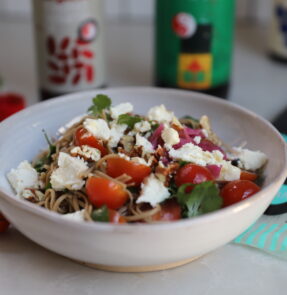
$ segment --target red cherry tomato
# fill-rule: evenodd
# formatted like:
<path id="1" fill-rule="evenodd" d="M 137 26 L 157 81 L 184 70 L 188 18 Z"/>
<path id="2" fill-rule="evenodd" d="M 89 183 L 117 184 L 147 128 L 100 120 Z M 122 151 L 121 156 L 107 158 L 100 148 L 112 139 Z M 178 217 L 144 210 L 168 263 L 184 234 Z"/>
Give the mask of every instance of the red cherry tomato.
<path id="1" fill-rule="evenodd" d="M 129 183 L 133 183 L 136 185 L 140 185 L 144 179 L 146 177 L 151 173 L 151 169 L 148 165 L 141 164 L 118 157 L 114 158 L 111 158 L 106 161 L 107 165 L 106 169 L 106 173 L 110 176 L 114 178 L 121 176 L 122 174 L 126 174 L 130 176 L 131 180 L 130 179 Z"/>
<path id="2" fill-rule="evenodd" d="M 194 164 L 188 164 L 180 168 L 175 177 L 175 182 L 178 187 L 186 183 L 197 184 L 204 182 L 209 181 L 214 179 L 213 176 L 210 171 L 206 168 L 205 167 Z"/>
<path id="3" fill-rule="evenodd" d="M 4 120 L 4 119 L 13 114 L 25 108 L 25 100 L 23 96 L 19 94 L 13 93 L 3 93 L 1 94 L 0 95 L 0 121 Z"/>
<path id="4" fill-rule="evenodd" d="M 255 173 L 250 172 L 246 171 L 241 171 L 240 180 L 246 180 L 255 181 L 257 178 L 257 174 Z"/>
<path id="5" fill-rule="evenodd" d="M 94 206 L 98 208 L 105 205 L 110 209 L 114 209 L 115 210 L 119 208 L 124 205 L 128 198 L 127 192 L 116 182 L 112 180 L 104 178 L 91 176 L 86 183 L 86 191 L 90 201 Z"/>
<path id="6" fill-rule="evenodd" d="M 126 223 L 126 220 L 123 215 L 122 217 L 118 212 L 114 210 L 108 209 L 109 221 L 111 223 L 117 224 L 121 224 Z"/>
<path id="7" fill-rule="evenodd" d="M 80 128 L 76 130 L 74 141 L 76 146 L 88 145 L 88 146 L 96 148 L 101 151 L 101 156 L 105 156 L 108 152 L 107 150 L 100 141 L 85 129 L 84 128 Z"/>
<path id="8" fill-rule="evenodd" d="M 0 212 L 0 233 L 4 233 L 8 228 L 9 227 L 9 223 Z"/>
<path id="9" fill-rule="evenodd" d="M 161 210 L 154 215 L 152 216 L 152 220 L 157 221 L 173 221 L 181 219 L 181 208 L 179 204 L 174 200 L 169 200 L 162 204 L 161 206 Z"/>
<path id="10" fill-rule="evenodd" d="M 236 203 L 240 201 L 250 197 L 256 193 L 260 191 L 260 187 L 258 186 L 254 183 L 248 180 L 235 180 L 237 181 L 232 181 L 228 183 L 223 187 L 221 191 L 221 195 L 223 198 L 223 207 L 225 207 Z"/>

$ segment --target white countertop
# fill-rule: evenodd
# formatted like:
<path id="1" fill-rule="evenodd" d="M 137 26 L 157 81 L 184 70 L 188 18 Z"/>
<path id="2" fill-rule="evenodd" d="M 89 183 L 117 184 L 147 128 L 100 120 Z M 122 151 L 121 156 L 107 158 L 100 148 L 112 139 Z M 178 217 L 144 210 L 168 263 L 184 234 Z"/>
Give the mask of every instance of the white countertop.
<path id="1" fill-rule="evenodd" d="M 250 294 L 257 295 L 286 294 L 286 262 L 255 250 L 230 244 L 188 265 L 172 270 L 141 274 L 120 274 L 97 271 L 75 263 L 41 248 L 21 235 L 17 230 L 13 229 L 0 237 L 0 294 L 10 295 L 57 294 L 158 294 L 194 294 L 198 295 L 219 294 L 223 295 Z M 266 34 L 264 28 L 246 25 L 238 27 L 234 67 L 233 86 L 231 92 L 231 100 L 259 113 L 268 119 L 272 119 L 278 112 L 287 106 L 287 67 L 273 62 L 266 58 L 265 40 Z M 130 26 L 122 24 L 109 26 L 107 32 L 107 45 L 109 80 L 109 86 L 152 85 L 152 29 L 151 25 L 137 24 Z M 26 21 L 10 22 L 3 20 L 0 24 L 0 72 L 10 86 L 26 95 L 29 104 L 35 103 L 37 99 L 35 66 L 31 24 Z"/>

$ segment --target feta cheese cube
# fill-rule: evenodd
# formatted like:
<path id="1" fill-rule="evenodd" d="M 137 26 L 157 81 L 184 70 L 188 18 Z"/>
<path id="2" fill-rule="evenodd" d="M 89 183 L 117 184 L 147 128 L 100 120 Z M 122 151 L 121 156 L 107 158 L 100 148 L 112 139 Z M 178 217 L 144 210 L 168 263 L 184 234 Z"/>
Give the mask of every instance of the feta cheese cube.
<path id="1" fill-rule="evenodd" d="M 151 126 L 149 122 L 147 121 L 143 121 L 136 123 L 134 126 L 135 131 L 143 133 L 148 131 L 151 130 Z"/>
<path id="2" fill-rule="evenodd" d="M 73 213 L 70 213 L 61 215 L 64 219 L 76 222 L 81 222 L 85 221 L 84 216 L 84 211 L 86 210 L 82 209 L 84 210 L 77 211 Z"/>
<path id="3" fill-rule="evenodd" d="M 27 188 L 38 188 L 39 185 L 38 180 L 38 174 L 37 172 L 28 161 L 24 161 L 20 163 L 16 169 L 11 169 L 11 171 L 7 174 L 7 178 L 13 188 L 19 197 L 26 187 Z"/>
<path id="4" fill-rule="evenodd" d="M 200 136 L 196 136 L 194 137 L 194 141 L 196 144 L 200 144 L 201 140 L 201 137 Z"/>
<path id="5" fill-rule="evenodd" d="M 234 148 L 236 155 L 239 159 L 239 167 L 243 169 L 251 171 L 255 171 L 259 169 L 264 166 L 267 161 L 267 157 L 263 152 L 259 151 L 253 151 L 248 149 L 238 148 Z"/>
<path id="6" fill-rule="evenodd" d="M 179 135 L 177 131 L 175 129 L 168 127 L 166 127 L 162 132 L 161 136 L 166 145 L 170 147 L 174 145 L 179 143 L 180 141 Z"/>
<path id="7" fill-rule="evenodd" d="M 154 207 L 158 204 L 169 198 L 170 194 L 167 187 L 165 187 L 163 183 L 159 180 L 156 178 L 154 174 L 152 174 L 147 178 L 145 180 L 143 184 L 142 182 L 141 189 L 141 193 L 139 197 L 136 202 L 137 203 L 148 203 L 152 206 Z"/>
<path id="8" fill-rule="evenodd" d="M 86 160 L 98 161 L 101 157 L 101 151 L 96 148 L 91 147 L 87 145 L 82 145 L 84 146 L 78 146 L 73 148 L 70 152 L 73 157 L 77 157 L 78 156 L 83 158 Z"/>
<path id="9" fill-rule="evenodd" d="M 85 128 L 86 129 L 94 136 L 98 139 L 107 140 L 110 138 L 111 131 L 106 121 L 102 119 L 93 119 L 87 118 L 84 122 L 83 124 Z"/>
<path id="10" fill-rule="evenodd" d="M 133 110 L 133 105 L 130 103 L 122 103 L 116 106 L 112 107 L 111 108 L 111 115 L 113 119 L 117 119 L 120 115 L 128 113 L 131 113 Z"/>
<path id="11" fill-rule="evenodd" d="M 50 181 L 53 189 L 60 191 L 65 189 L 74 190 L 80 190 L 84 186 L 85 182 L 83 179 L 83 173 L 87 172 L 88 168 L 87 164 L 81 159 L 72 157 L 66 153 L 60 152 L 58 160 L 58 166 L 60 167 L 53 171 L 50 178 Z"/>
<path id="12" fill-rule="evenodd" d="M 136 144 L 134 145 L 138 146 L 142 146 L 144 154 L 145 153 L 150 153 L 154 152 L 153 146 L 152 146 L 151 142 L 146 139 L 145 137 L 141 136 L 138 134 L 136 136 Z"/>
<path id="13" fill-rule="evenodd" d="M 159 122 L 160 123 L 168 123 L 172 121 L 174 117 L 174 113 L 170 111 L 169 112 L 163 104 L 162 105 L 151 108 L 148 112 L 147 116 L 149 120 L 154 120 Z"/>
<path id="14" fill-rule="evenodd" d="M 231 162 L 227 161 L 222 161 L 221 163 L 221 167 L 220 174 L 217 180 L 222 181 L 231 181 L 240 179 L 241 171 L 238 167 L 232 165 Z"/>
<path id="15" fill-rule="evenodd" d="M 124 135 L 124 133 L 126 130 L 128 126 L 125 124 L 118 124 L 114 123 L 110 125 L 112 126 L 111 127 L 110 138 L 108 143 L 109 147 L 113 148 L 117 146 L 119 142 Z"/>

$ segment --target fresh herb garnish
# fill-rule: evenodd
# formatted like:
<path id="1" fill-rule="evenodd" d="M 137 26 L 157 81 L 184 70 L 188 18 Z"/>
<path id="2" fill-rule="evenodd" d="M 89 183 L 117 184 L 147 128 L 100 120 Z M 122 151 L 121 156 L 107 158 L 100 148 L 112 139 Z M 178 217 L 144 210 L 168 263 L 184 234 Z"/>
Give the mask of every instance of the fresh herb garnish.
<path id="1" fill-rule="evenodd" d="M 112 102 L 110 98 L 106 95 L 102 94 L 98 94 L 94 99 L 93 97 L 93 104 L 90 108 L 89 106 L 88 112 L 89 112 L 95 116 L 97 116 L 101 114 L 104 109 L 108 109 L 111 105 Z"/>
<path id="2" fill-rule="evenodd" d="M 50 182 L 45 186 L 45 190 L 51 189 L 52 188 L 52 184 Z"/>
<path id="3" fill-rule="evenodd" d="M 49 164 L 52 160 L 52 156 L 55 152 L 56 154 L 56 145 L 52 144 L 52 143 L 47 134 L 45 130 L 42 130 L 42 131 L 47 142 L 49 146 L 49 150 L 47 154 L 37 161 L 34 166 L 35 170 L 40 173 L 40 172 L 44 172 L 46 170 L 42 167 L 46 164 Z"/>
<path id="4" fill-rule="evenodd" d="M 109 218 L 108 209 L 106 206 L 102 206 L 102 207 L 93 211 L 91 216 L 94 221 L 103 222 L 109 222 Z"/>
<path id="5" fill-rule="evenodd" d="M 211 212 L 217 210 L 221 208 L 223 202 L 221 197 L 219 193 L 219 190 L 213 182 L 209 181 L 194 185 L 194 186 L 191 192 L 187 193 L 186 188 L 191 186 L 191 184 L 185 184 L 179 187 L 177 194 L 177 198 L 180 205 L 184 207 L 184 217 L 192 217 L 200 215 Z"/>
<path id="6" fill-rule="evenodd" d="M 124 124 L 129 125 L 127 126 L 131 129 L 133 129 L 135 124 L 142 121 L 143 119 L 141 117 L 137 116 L 132 116 L 127 114 L 123 114 L 119 116 L 117 123 L 120 124 Z"/>
<path id="7" fill-rule="evenodd" d="M 180 120 L 180 122 L 189 127 L 195 129 L 200 128 L 200 121 L 197 119 L 191 116 L 188 115 L 183 117 Z"/>
<path id="8" fill-rule="evenodd" d="M 151 129 L 153 133 L 160 125 L 156 123 L 155 124 L 151 124 Z M 151 123 L 151 122 L 150 121 L 150 123 Z"/>
<path id="9" fill-rule="evenodd" d="M 179 161 L 180 168 L 181 167 L 182 167 L 190 163 L 191 162 L 184 161 L 183 160 Z"/>

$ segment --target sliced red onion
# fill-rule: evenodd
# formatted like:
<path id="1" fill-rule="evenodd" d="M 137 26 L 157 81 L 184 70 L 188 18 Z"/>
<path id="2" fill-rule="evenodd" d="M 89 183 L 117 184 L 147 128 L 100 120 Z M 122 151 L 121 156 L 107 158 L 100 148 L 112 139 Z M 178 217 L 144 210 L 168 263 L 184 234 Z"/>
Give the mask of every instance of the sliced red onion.
<path id="1" fill-rule="evenodd" d="M 222 166 L 218 165 L 207 165 L 206 168 L 208 169 L 215 179 L 217 179 L 219 177 L 221 170 Z"/>
<path id="2" fill-rule="evenodd" d="M 161 134 L 164 128 L 164 126 L 165 125 L 161 124 L 159 126 L 153 133 L 149 138 L 149 140 L 152 144 L 155 149 L 159 146 L 157 145 L 163 145 L 163 141 L 161 137 Z"/>
<path id="3" fill-rule="evenodd" d="M 199 136 L 203 138 L 205 138 L 205 136 L 203 132 L 202 133 L 202 129 L 193 129 L 188 127 L 184 127 L 184 129 L 183 129 L 185 134 L 191 137 Z"/>
<path id="4" fill-rule="evenodd" d="M 223 155 L 225 160 L 227 159 L 226 153 L 224 152 L 222 148 L 216 145 L 209 140 L 207 139 L 202 139 L 198 146 L 202 148 L 203 151 L 207 151 L 212 152 L 216 150 L 220 151 Z"/>

